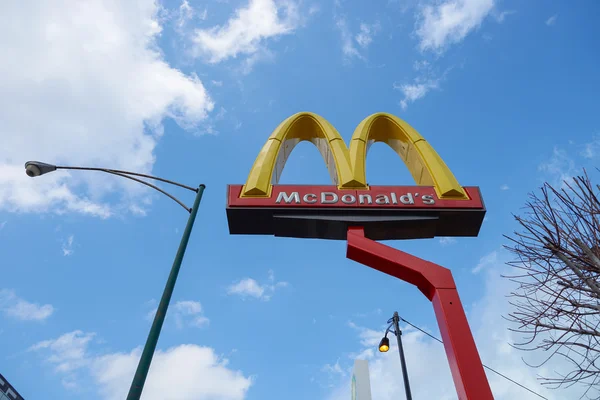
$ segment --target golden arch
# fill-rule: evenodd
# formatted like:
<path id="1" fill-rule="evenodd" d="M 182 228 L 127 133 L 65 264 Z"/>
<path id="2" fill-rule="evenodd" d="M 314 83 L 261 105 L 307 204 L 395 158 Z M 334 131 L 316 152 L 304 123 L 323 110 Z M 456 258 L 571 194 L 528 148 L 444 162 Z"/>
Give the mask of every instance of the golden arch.
<path id="1" fill-rule="evenodd" d="M 329 122 L 319 115 L 308 112 L 300 112 L 286 119 L 275 129 L 256 158 L 242 191 L 241 197 L 270 197 L 272 184 L 277 184 L 290 153 L 300 141 L 309 141 L 316 145 L 324 159 L 333 182 L 340 189 L 368 189 L 366 178 L 366 156 L 371 143 L 382 142 L 390 146 L 401 158 L 407 166 L 417 185 L 434 187 L 438 196 L 443 199 L 465 200 L 469 197 L 439 155 L 423 137 L 406 122 L 395 116 L 385 113 L 376 113 L 364 119 L 355 130 L 348 149 L 339 133 Z"/>

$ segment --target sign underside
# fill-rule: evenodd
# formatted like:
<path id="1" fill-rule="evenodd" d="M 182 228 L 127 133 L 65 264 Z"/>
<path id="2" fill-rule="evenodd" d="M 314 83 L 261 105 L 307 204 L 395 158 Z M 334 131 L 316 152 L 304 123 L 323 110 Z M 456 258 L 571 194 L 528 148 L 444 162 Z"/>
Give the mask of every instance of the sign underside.
<path id="1" fill-rule="evenodd" d="M 464 200 L 439 199 L 433 186 L 372 186 L 367 190 L 340 190 L 335 186 L 295 185 L 273 185 L 271 195 L 267 197 L 241 197 L 243 185 L 228 185 L 227 214 L 230 234 L 272 235 L 282 237 L 310 238 L 346 240 L 348 227 L 359 226 L 365 228 L 365 236 L 374 240 L 387 240 L 429 238 L 440 236 L 473 237 L 478 235 L 486 211 L 478 187 L 463 187 L 470 199 Z"/>

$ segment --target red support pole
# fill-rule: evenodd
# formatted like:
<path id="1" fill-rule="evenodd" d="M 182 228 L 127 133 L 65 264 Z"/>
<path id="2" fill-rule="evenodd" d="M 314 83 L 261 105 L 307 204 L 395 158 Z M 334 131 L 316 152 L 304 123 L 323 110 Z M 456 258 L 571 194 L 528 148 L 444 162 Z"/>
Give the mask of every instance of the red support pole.
<path id="1" fill-rule="evenodd" d="M 348 244 L 347 253 L 348 258 L 417 286 L 433 304 L 459 400 L 493 400 L 493 396 L 463 308 L 450 270 L 401 251 L 369 239 L 364 236 L 364 229 L 351 227 L 348 231 L 347 240 Z"/>

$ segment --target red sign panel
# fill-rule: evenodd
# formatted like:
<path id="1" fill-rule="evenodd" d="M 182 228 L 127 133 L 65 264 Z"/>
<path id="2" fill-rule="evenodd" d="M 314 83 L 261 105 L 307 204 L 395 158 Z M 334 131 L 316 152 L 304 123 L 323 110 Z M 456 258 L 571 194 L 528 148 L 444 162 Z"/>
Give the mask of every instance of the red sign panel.
<path id="1" fill-rule="evenodd" d="M 311 185 L 274 185 L 270 198 L 239 198 L 243 185 L 228 185 L 228 207 L 294 208 L 367 208 L 390 209 L 413 209 L 417 210 L 436 209 L 483 209 L 484 207 L 478 187 L 463 187 L 469 196 L 469 200 L 461 200 L 439 199 L 433 187 L 421 186 L 371 186 L 369 190 L 338 190 L 337 186 L 323 185 L 319 186 Z"/>

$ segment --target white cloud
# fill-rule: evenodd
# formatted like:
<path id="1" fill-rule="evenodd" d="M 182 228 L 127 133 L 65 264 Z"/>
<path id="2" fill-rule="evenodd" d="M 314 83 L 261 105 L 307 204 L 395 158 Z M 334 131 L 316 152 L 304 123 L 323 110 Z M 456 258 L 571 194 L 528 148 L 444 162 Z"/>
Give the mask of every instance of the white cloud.
<path id="1" fill-rule="evenodd" d="M 137 197 L 148 192 L 138 184 L 96 173 L 54 172 L 46 176 L 32 179 L 24 174 L 23 162 L 31 159 L 66 165 L 104 166 L 150 173 L 155 160 L 154 149 L 163 132 L 161 122 L 165 118 L 172 118 L 183 127 L 191 129 L 206 118 L 213 105 L 203 85 L 196 76 L 189 76 L 167 65 L 155 41 L 161 33 L 159 4 L 153 0 L 131 2 L 112 0 L 94 0 L 74 3 L 64 0 L 46 2 L 24 1 L 0 3 L 0 46 L 5 57 L 12 62 L 0 64 L 0 83 L 4 95 L 0 103 L 0 209 L 21 212 L 75 212 L 104 217 L 111 215 L 111 208 L 103 202 L 103 195 L 115 189 L 125 189 L 124 201 L 135 203 Z"/>
<path id="2" fill-rule="evenodd" d="M 480 26 L 482 22 L 494 8 L 494 0 L 446 0 L 435 4 L 426 5 L 421 9 L 419 19 L 417 23 L 416 33 L 420 40 L 419 46 L 422 51 L 431 50 L 439 52 L 444 50 L 448 45 L 462 41 L 469 33 Z"/>
<path id="3" fill-rule="evenodd" d="M 70 235 L 67 239 L 63 244 L 62 248 L 63 256 L 69 256 L 73 254 L 73 247 L 74 235 Z"/>
<path id="4" fill-rule="evenodd" d="M 190 344 L 186 344 L 170 348 L 165 351 L 159 350 L 155 352 L 144 390 L 144 400 L 163 400 L 167 392 L 170 400 L 240 400 L 244 399 L 253 379 L 245 377 L 242 372 L 228 368 L 228 360 L 218 356 L 211 348 Z M 31 347 L 31 351 L 46 351 L 46 361 L 54 365 L 56 372 L 63 376 L 63 386 L 73 389 L 84 376 L 90 376 L 94 381 L 98 392 L 104 400 L 125 399 L 141 353 L 141 347 L 125 353 L 93 354 L 88 347 L 95 334 L 75 331 L 63 335 L 56 339 L 41 342 Z"/>
<path id="5" fill-rule="evenodd" d="M 252 60 L 257 61 L 251 57 L 258 57 L 269 51 L 265 48 L 266 40 L 293 33 L 300 22 L 300 16 L 297 4 L 292 0 L 250 0 L 246 6 L 236 10 L 234 15 L 230 18 L 226 24 L 208 29 L 197 29 L 193 38 L 196 56 L 204 56 L 211 63 L 218 63 L 227 59 L 236 57 L 240 55 L 246 55 Z"/>
<path id="6" fill-rule="evenodd" d="M 176 32 L 183 37 L 187 37 L 193 29 L 194 24 L 192 22 L 196 19 L 199 21 L 206 21 L 208 14 L 208 10 L 206 7 L 200 11 L 191 6 L 188 0 L 183 0 L 178 8 L 169 11 L 163 9 L 162 11 L 165 17 L 165 21 L 173 20 Z"/>
<path id="7" fill-rule="evenodd" d="M 453 237 L 443 237 L 439 238 L 439 243 L 444 246 L 448 245 L 455 244 L 457 240 Z"/>
<path id="8" fill-rule="evenodd" d="M 600 154 L 600 135 L 594 135 L 591 141 L 577 146 L 573 141 L 569 140 L 569 145 L 574 145 L 579 151 L 572 156 L 569 151 L 558 146 L 554 147 L 551 157 L 547 161 L 543 162 L 538 166 L 538 170 L 544 173 L 544 179 L 550 184 L 556 188 L 567 188 L 566 183 L 572 183 L 574 177 L 582 174 L 582 167 L 595 167 L 594 163 Z"/>
<path id="9" fill-rule="evenodd" d="M 508 279 L 501 278 L 499 274 L 507 272 L 504 262 L 504 255 L 496 254 L 497 263 L 490 263 L 485 275 L 485 295 L 468 311 L 468 317 L 483 363 L 551 400 L 570 398 L 579 398 L 580 388 L 574 387 L 564 390 L 550 390 L 541 386 L 536 374 L 548 374 L 555 370 L 560 372 L 565 364 L 557 360 L 537 369 L 530 368 L 522 361 L 522 357 L 532 364 L 544 359 L 546 355 L 520 352 L 507 344 L 519 339 L 507 329 L 508 323 L 500 316 L 508 314 L 509 305 L 505 296 L 515 287 Z M 401 325 L 403 345 L 405 353 L 413 397 L 430 399 L 453 400 L 457 397 L 443 345 L 410 327 Z M 381 353 L 376 351 L 378 343 L 383 335 L 385 327 L 376 330 L 357 326 L 360 344 L 358 351 L 350 353 L 345 358 L 341 358 L 342 370 L 350 371 L 353 360 L 357 358 L 369 360 L 369 365 L 373 398 L 379 400 L 391 400 L 403 396 L 404 390 L 397 347 L 393 335 L 389 352 Z M 495 400 L 538 400 L 539 397 L 487 370 L 486 371 Z M 343 374 L 329 394 L 327 400 L 347 400 L 350 394 L 350 378 L 348 374 Z M 437 328 L 425 331 L 440 338 Z M 435 385 L 431 384 L 431 378 L 435 376 Z M 481 259 L 491 259 L 495 257 L 486 256 Z M 410 318 L 401 312 L 401 317 Z"/>
<path id="10" fill-rule="evenodd" d="M 320 13 L 320 6 L 317 4 L 312 4 L 309 8 L 308 13 L 309 15 L 313 15 L 318 13 L 319 11 Z"/>
<path id="11" fill-rule="evenodd" d="M 373 24 L 360 23 L 360 29 L 359 33 L 354 37 L 359 46 L 363 48 L 367 48 L 371 43 L 373 39 L 373 36 L 377 34 L 380 29 L 380 24 L 377 22 Z"/>
<path id="12" fill-rule="evenodd" d="M 203 327 L 207 326 L 210 322 L 208 318 L 203 315 L 203 311 L 201 303 L 194 301 L 187 300 L 185 301 L 179 301 L 174 305 L 176 324 L 180 327 L 187 323 L 193 326 L 199 327 Z"/>
<path id="13" fill-rule="evenodd" d="M 202 306 L 200 302 L 189 300 L 181 300 L 170 306 L 167 315 L 166 320 L 169 320 L 172 315 L 175 321 L 176 327 L 180 329 L 187 325 L 195 327 L 205 327 L 210 324 L 210 320 L 204 314 Z M 148 312 L 145 319 L 149 321 L 153 321 L 157 310 L 155 299 L 148 301 L 146 305 L 154 307 Z"/>
<path id="14" fill-rule="evenodd" d="M 403 95 L 403 98 L 400 102 L 402 109 L 406 109 L 409 104 L 424 97 L 430 91 L 439 88 L 440 79 L 429 79 L 417 78 L 413 83 L 409 84 L 398 84 L 394 83 L 393 88 L 400 91 Z"/>
<path id="15" fill-rule="evenodd" d="M 198 13 L 198 18 L 203 21 L 207 19 L 208 15 L 208 10 L 205 8 L 199 15 Z"/>
<path id="16" fill-rule="evenodd" d="M 39 342 L 30 347 L 28 351 L 39 351 L 43 349 L 49 350 L 46 361 L 54 365 L 56 372 L 69 373 L 89 364 L 89 360 L 86 353 L 89 342 L 94 338 L 95 333 L 85 333 L 79 330 L 64 334 L 56 339 L 47 340 Z M 72 378 L 71 374 L 68 378 Z"/>
<path id="17" fill-rule="evenodd" d="M 344 61 L 348 63 L 354 58 L 365 60 L 365 58 L 361 53 L 358 48 L 367 49 L 372 42 L 374 36 L 382 29 L 379 21 L 369 24 L 370 23 L 361 22 L 357 33 L 353 34 L 346 17 L 343 13 L 340 13 L 342 6 L 341 2 L 337 1 L 336 0 L 334 10 L 334 19 L 335 25 L 340 34 L 340 36 L 342 43 L 342 52 L 344 57 Z"/>
<path id="18" fill-rule="evenodd" d="M 364 59 L 356 47 L 354 41 L 354 39 L 348 25 L 346 18 L 341 16 L 335 18 L 335 23 L 336 27 L 340 33 L 342 42 L 342 50 L 344 57 L 346 61 L 350 61 L 354 57 L 360 59 Z"/>
<path id="19" fill-rule="evenodd" d="M 421 60 L 423 61 L 415 61 L 413 64 L 413 69 L 416 71 L 429 70 L 430 68 L 430 62 L 426 60 Z"/>
<path id="20" fill-rule="evenodd" d="M 486 270 L 498 266 L 499 261 L 498 258 L 498 251 L 493 251 L 486 255 L 481 258 L 476 266 L 472 269 L 472 273 L 476 274 L 483 270 Z"/>
<path id="21" fill-rule="evenodd" d="M 556 14 L 548 18 L 545 22 L 546 25 L 549 26 L 553 26 L 555 24 L 558 17 L 558 14 Z"/>
<path id="22" fill-rule="evenodd" d="M 556 187 L 566 187 L 565 182 L 571 182 L 574 176 L 576 176 L 578 172 L 575 162 L 568 154 L 565 150 L 558 147 L 554 147 L 552 156 L 549 161 L 540 164 L 538 169 L 547 175 L 550 184 Z"/>
<path id="23" fill-rule="evenodd" d="M 332 364 L 325 364 L 322 368 L 321 370 L 329 374 L 339 374 L 344 376 L 345 372 L 342 368 L 338 360 L 335 364 L 331 365 Z"/>
<path id="24" fill-rule="evenodd" d="M 194 11 L 187 0 L 183 0 L 179 8 L 179 13 L 178 18 L 176 23 L 179 28 L 182 28 L 189 20 L 193 18 L 194 12 Z"/>
<path id="25" fill-rule="evenodd" d="M 231 295 L 238 295 L 243 298 L 252 297 L 266 301 L 270 300 L 276 289 L 281 287 L 285 287 L 289 284 L 286 282 L 276 282 L 275 280 L 273 271 L 269 270 L 268 282 L 264 284 L 260 284 L 255 280 L 251 278 L 245 278 L 231 285 L 227 289 L 227 293 Z"/>
<path id="26" fill-rule="evenodd" d="M 585 144 L 583 150 L 580 155 L 587 159 L 593 159 L 597 157 L 600 153 L 600 136 L 596 135 L 592 141 L 588 143 Z"/>
<path id="27" fill-rule="evenodd" d="M 257 283 L 254 279 L 246 278 L 241 280 L 237 283 L 229 286 L 228 291 L 229 294 L 236 294 L 244 296 L 250 296 L 260 298 L 264 296 L 265 288 Z"/>
<path id="28" fill-rule="evenodd" d="M 504 21 L 508 15 L 511 15 L 516 13 L 516 11 L 512 10 L 506 10 L 508 11 L 504 11 L 497 13 L 495 13 L 495 17 L 498 22 L 500 23 L 504 22 Z"/>
<path id="29" fill-rule="evenodd" d="M 188 344 L 171 348 L 165 351 L 157 351 L 154 356 L 148 377 L 144 389 L 144 400 L 161 400 L 165 399 L 165 393 L 169 393 L 169 400 L 241 400 L 245 398 L 246 394 L 252 383 L 252 379 L 245 377 L 241 371 L 237 371 L 227 368 L 228 360 L 217 356 L 211 348 Z M 133 377 L 141 351 L 137 349 L 129 353 L 121 353 L 111 354 L 96 358 L 93 367 L 93 374 L 101 389 L 104 400 L 116 400 L 125 398 Z"/>
<path id="30" fill-rule="evenodd" d="M 4 289 L 0 289 L 0 310 L 8 316 L 19 320 L 28 321 L 42 321 L 50 317 L 53 313 L 55 311 L 53 306 L 49 304 L 41 305 L 37 303 L 31 303 L 17 296 L 14 290 Z"/>
<path id="31" fill-rule="evenodd" d="M 510 187 L 506 184 L 504 184 L 500 186 L 500 190 L 505 191 L 510 189 Z"/>

